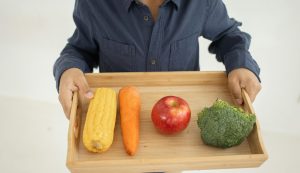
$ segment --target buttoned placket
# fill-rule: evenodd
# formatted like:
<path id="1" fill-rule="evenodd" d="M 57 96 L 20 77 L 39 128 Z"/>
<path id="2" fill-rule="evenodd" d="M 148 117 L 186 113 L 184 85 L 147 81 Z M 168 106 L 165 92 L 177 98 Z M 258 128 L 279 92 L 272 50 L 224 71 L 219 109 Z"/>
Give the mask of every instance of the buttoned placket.
<path id="1" fill-rule="evenodd" d="M 156 22 L 154 22 L 151 16 L 151 13 L 148 7 L 146 6 L 145 5 L 143 11 L 144 11 L 143 15 L 143 19 L 145 23 L 145 25 L 152 26 L 153 26 L 148 49 L 148 53 L 146 56 L 146 70 L 149 71 L 159 71 L 160 69 L 160 59 L 159 61 L 160 56 L 161 46 L 163 37 L 164 25 L 164 20 L 165 8 L 164 6 L 160 7 L 159 11 L 159 15 Z M 154 27 L 153 25 L 154 23 Z"/>

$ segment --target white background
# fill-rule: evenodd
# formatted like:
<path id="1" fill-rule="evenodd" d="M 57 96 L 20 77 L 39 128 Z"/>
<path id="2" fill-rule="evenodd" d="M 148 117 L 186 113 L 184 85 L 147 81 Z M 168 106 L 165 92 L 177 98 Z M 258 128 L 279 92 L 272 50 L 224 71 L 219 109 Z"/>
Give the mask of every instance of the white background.
<path id="1" fill-rule="evenodd" d="M 66 43 L 66 39 L 73 33 L 74 27 L 72 16 L 74 1 L 68 0 L 63 1 L 55 0 L 29 0 L 25 1 L 7 0 L 0 0 L 0 111 L 0 172 L 7 173 L 68 172 L 65 166 L 68 122 L 65 118 L 58 102 L 54 78 L 52 74 L 53 65 L 61 50 Z M 222 172 L 300 172 L 299 160 L 300 150 L 300 61 L 300 47 L 299 43 L 300 37 L 300 15 L 299 10 L 300 2 L 296 0 L 271 0 L 233 1 L 225 0 L 226 4 L 231 17 L 243 22 L 242 30 L 246 31 L 252 35 L 251 52 L 261 68 L 262 90 L 254 104 L 261 125 L 264 141 L 269 154 L 269 159 L 260 168 L 227 170 Z M 224 70 L 223 65 L 217 62 L 214 57 L 208 53 L 207 49 L 209 42 L 200 38 L 201 70 Z M 212 170 L 203 172 L 221 172 Z"/>

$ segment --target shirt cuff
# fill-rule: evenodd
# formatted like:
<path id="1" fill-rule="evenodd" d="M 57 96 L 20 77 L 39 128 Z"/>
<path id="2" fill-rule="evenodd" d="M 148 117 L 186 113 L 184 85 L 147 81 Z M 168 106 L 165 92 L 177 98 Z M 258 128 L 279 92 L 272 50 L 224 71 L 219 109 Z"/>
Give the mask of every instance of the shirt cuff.
<path id="1" fill-rule="evenodd" d="M 59 93 L 59 87 L 61 75 L 63 74 L 63 72 L 71 68 L 77 68 L 83 71 L 84 72 L 89 72 L 91 71 L 88 65 L 82 60 L 76 58 L 63 56 L 64 57 L 60 57 L 55 63 L 54 67 L 53 72 L 56 82 L 56 88 Z"/>
<path id="2" fill-rule="evenodd" d="M 245 68 L 249 70 L 254 73 L 260 82 L 261 82 L 261 80 L 259 76 L 260 72 L 260 69 L 258 65 L 254 59 L 252 57 L 248 51 L 242 50 L 236 49 L 238 50 L 235 50 L 226 54 L 224 58 L 224 63 L 226 70 L 226 71 L 228 75 L 232 70 L 240 68 Z"/>

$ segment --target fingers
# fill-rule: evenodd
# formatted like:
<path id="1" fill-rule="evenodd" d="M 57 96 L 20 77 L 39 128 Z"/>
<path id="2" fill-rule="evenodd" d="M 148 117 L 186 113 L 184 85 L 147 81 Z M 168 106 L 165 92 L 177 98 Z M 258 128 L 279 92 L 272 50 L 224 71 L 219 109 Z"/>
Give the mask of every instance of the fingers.
<path id="1" fill-rule="evenodd" d="M 234 101 L 237 105 L 239 105 L 243 104 L 243 100 L 241 94 L 241 89 L 244 88 L 248 94 L 252 102 L 255 100 L 256 96 L 259 92 L 261 90 L 261 86 L 260 83 L 254 73 L 253 73 L 247 69 L 241 68 L 240 69 L 236 69 L 232 71 L 228 74 L 228 86 L 231 93 L 233 97 Z"/>
<path id="2" fill-rule="evenodd" d="M 79 91 L 80 95 L 84 96 L 88 99 L 92 99 L 93 98 L 93 94 L 89 87 L 87 82 L 84 76 L 82 76 L 84 75 L 80 76 L 76 79 L 75 80 L 75 84 L 79 89 Z"/>
<path id="3" fill-rule="evenodd" d="M 72 102 L 72 100 L 73 92 L 78 90 L 79 89 L 75 86 L 73 85 L 71 86 L 70 86 L 66 88 L 62 87 L 60 91 L 59 98 L 59 100 L 61 104 L 65 115 L 68 120 L 70 117 L 70 113 Z"/>
<path id="4" fill-rule="evenodd" d="M 252 79 L 250 79 L 246 81 L 245 85 L 245 89 L 249 96 L 251 101 L 254 102 L 255 99 L 257 95 L 261 89 L 261 86 L 258 80 L 257 81 Z"/>
<path id="5" fill-rule="evenodd" d="M 67 70 L 62 74 L 60 81 L 59 92 L 59 100 L 61 104 L 64 111 L 65 115 L 69 120 L 70 116 L 70 111 L 71 109 L 73 92 L 75 91 L 79 91 L 79 95 L 84 97 L 85 98 L 90 99 L 94 96 L 90 89 L 82 71 L 80 69 L 72 68 Z"/>
<path id="6" fill-rule="evenodd" d="M 241 93 L 241 87 L 240 83 L 238 79 L 231 79 L 233 80 L 229 80 L 228 83 L 228 87 L 230 91 L 233 98 L 234 103 L 238 105 L 242 105 L 243 103 L 243 101 Z"/>

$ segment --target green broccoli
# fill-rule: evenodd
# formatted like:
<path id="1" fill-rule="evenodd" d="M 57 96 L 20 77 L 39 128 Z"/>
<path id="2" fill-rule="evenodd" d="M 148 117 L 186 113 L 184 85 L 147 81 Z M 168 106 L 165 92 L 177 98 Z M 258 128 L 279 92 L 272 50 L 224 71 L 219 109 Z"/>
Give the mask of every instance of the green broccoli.
<path id="1" fill-rule="evenodd" d="M 233 146 L 238 145 L 243 142 L 248 135 L 249 135 L 253 128 L 254 123 L 256 122 L 256 118 L 254 114 L 250 114 L 245 112 L 240 108 L 235 107 L 222 100 L 218 99 L 211 107 L 205 108 L 198 114 L 198 118 L 197 122 L 198 126 L 201 130 L 201 137 L 205 144 L 210 145 L 217 147 L 224 148 L 228 148 Z"/>

